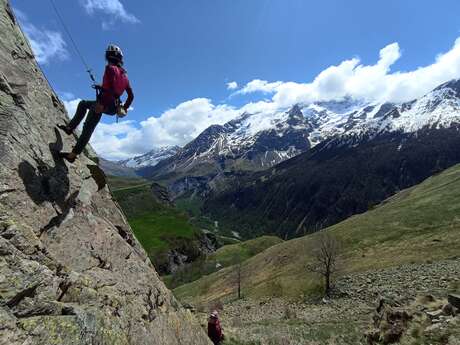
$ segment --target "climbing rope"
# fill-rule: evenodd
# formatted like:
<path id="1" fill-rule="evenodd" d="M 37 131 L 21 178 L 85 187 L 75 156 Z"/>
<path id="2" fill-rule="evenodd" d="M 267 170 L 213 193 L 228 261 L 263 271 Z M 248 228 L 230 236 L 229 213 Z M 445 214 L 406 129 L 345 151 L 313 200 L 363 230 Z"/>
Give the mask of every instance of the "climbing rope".
<path id="1" fill-rule="evenodd" d="M 96 80 L 93 74 L 91 69 L 84 58 L 83 55 L 79 49 L 78 46 L 73 38 L 73 37 L 58 9 L 54 1 L 55 0 L 49 0 L 53 8 L 55 13 L 69 38 L 71 42 L 73 47 L 85 68 L 90 77 L 92 81 L 96 84 Z"/>

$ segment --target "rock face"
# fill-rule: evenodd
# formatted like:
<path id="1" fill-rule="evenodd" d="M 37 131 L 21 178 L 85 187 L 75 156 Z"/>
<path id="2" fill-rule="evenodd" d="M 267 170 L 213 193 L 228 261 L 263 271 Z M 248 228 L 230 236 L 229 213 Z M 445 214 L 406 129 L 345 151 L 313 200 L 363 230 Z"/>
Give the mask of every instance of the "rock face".
<path id="1" fill-rule="evenodd" d="M 55 129 L 55 125 L 66 120 L 64 108 L 40 72 L 28 43 L 18 27 L 7 0 L 0 0 L 0 325 L 0 344 L 88 344 L 148 345 L 153 344 L 210 344 L 206 336 L 189 312 L 184 310 L 162 283 L 105 185 L 104 176 L 95 162 L 83 154 L 74 165 L 69 165 L 52 153 L 63 148 L 69 150 L 76 140 Z"/>
<path id="2" fill-rule="evenodd" d="M 152 183 L 151 188 L 151 190 L 152 194 L 156 201 L 165 205 L 170 206 L 174 206 L 174 204 L 172 201 L 167 189 L 159 184 L 155 183 Z"/>

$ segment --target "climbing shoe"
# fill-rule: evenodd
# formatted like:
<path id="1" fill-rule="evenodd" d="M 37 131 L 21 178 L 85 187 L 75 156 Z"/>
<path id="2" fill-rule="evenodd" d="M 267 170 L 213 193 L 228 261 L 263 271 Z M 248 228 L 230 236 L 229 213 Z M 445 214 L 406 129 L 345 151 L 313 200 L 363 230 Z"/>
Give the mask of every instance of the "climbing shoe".
<path id="1" fill-rule="evenodd" d="M 68 161 L 70 163 L 74 163 L 76 159 L 76 156 L 72 157 L 71 157 L 69 152 L 59 152 L 58 155 L 59 157 L 64 159 Z"/>

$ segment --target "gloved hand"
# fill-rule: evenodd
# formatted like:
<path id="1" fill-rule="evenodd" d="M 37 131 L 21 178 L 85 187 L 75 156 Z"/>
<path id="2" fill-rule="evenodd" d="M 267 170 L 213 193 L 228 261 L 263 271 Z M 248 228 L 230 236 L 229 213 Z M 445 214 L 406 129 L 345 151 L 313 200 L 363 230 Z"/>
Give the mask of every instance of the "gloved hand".
<path id="1" fill-rule="evenodd" d="M 117 114 L 119 118 L 122 118 L 126 116 L 127 115 L 127 111 L 124 106 L 120 106 L 117 110 Z"/>

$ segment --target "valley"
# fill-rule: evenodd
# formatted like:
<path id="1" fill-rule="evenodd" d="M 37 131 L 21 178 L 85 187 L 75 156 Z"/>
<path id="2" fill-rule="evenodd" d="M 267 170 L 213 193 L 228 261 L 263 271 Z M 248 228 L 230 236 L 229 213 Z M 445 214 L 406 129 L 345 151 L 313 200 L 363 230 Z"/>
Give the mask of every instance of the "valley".
<path id="1" fill-rule="evenodd" d="M 176 148 L 163 159 L 148 164 L 149 159 L 142 159 L 135 171 L 137 175 L 165 186 L 173 199 L 180 205 L 191 206 L 195 217 L 208 219 L 219 224 L 219 232 L 228 235 L 235 231 L 245 240 L 266 234 L 288 239 L 314 232 L 369 209 L 400 190 L 411 187 L 432 175 L 460 162 L 458 133 L 460 113 L 460 81 L 453 80 L 439 86 L 419 99 L 403 103 L 374 103 L 348 97 L 341 100 L 296 105 L 283 111 L 268 111 L 260 113 L 245 113 L 222 126 L 216 125 L 211 126 L 182 148 Z M 121 167 L 126 167 L 126 161 L 116 163 Z"/>
<path id="2" fill-rule="evenodd" d="M 459 290 L 460 209 L 457 202 L 460 197 L 460 126 L 460 83 L 452 80 L 418 100 L 402 104 L 368 104 L 350 99 L 294 107 L 286 112 L 262 115 L 269 119 L 259 124 L 261 114 L 245 114 L 223 126 L 212 126 L 174 154 L 150 166 L 145 165 L 137 169 L 138 183 L 123 181 L 113 192 L 127 214 L 136 235 L 147 248 L 152 248 L 153 260 L 164 280 L 181 302 L 203 321 L 211 309 L 219 309 L 228 337 L 225 344 L 263 345 L 268 344 L 389 344 L 385 337 L 396 337 L 398 344 L 424 344 L 433 341 L 450 345 L 449 339 L 457 339 L 460 316 L 446 314 L 439 320 L 429 316 L 448 305 L 447 296 Z M 313 265 L 319 239 L 324 233 L 329 234 L 341 244 L 339 271 L 333 278 L 332 296 L 325 299 L 322 278 L 306 268 Z M 218 245 L 197 255 L 189 255 L 172 270 L 164 270 L 157 258 L 166 248 L 184 252 L 183 242 L 191 245 L 201 231 L 214 235 Z M 151 186 L 157 186 L 167 198 L 167 208 L 156 206 L 138 214 L 148 203 L 144 196 L 152 194 Z M 376 316 L 395 318 L 390 332 L 383 323 L 376 323 Z M 408 320 L 398 320 L 397 310 L 403 310 Z M 379 299 L 385 306 L 384 310 L 374 305 Z M 130 200 L 136 200 L 136 207 L 129 206 Z M 164 218 L 166 209 L 171 218 Z"/>
<path id="3" fill-rule="evenodd" d="M 243 235 L 256 238 L 250 241 L 224 245 L 215 252 L 180 267 L 172 274 L 163 277 L 168 286 L 174 289 L 174 294 L 202 321 L 210 309 L 219 309 L 227 337 L 225 344 L 251 345 L 274 344 L 366 344 L 373 340 L 397 335 L 400 344 L 451 344 L 450 339 L 457 339 L 460 317 L 446 315 L 438 321 L 430 316 L 448 304 L 447 295 L 460 289 L 459 272 L 460 224 L 458 218 L 460 210 L 457 201 L 460 197 L 460 166 L 456 165 L 457 129 L 455 125 L 446 129 L 418 131 L 416 135 L 390 134 L 361 142 L 355 146 L 320 144 L 304 153 L 264 171 L 245 173 L 233 181 L 239 187 L 238 198 L 225 207 L 221 220 L 235 212 L 236 218 L 230 221 Z M 330 182 L 312 180 L 312 176 L 331 179 L 334 189 L 342 184 L 347 188 L 335 194 L 346 196 L 341 202 L 350 205 L 351 200 L 364 201 L 362 208 L 338 217 L 321 231 L 303 230 L 292 235 L 297 238 L 283 241 L 277 237 L 263 237 L 264 232 L 246 231 L 243 224 L 251 224 L 245 216 L 251 211 L 247 203 L 239 210 L 234 206 L 252 199 L 254 205 L 263 204 L 254 192 L 260 187 L 262 197 L 295 196 L 298 190 L 300 199 L 290 204 L 301 205 L 302 195 L 313 195 L 302 191 L 302 181 L 327 187 Z M 323 300 L 323 285 L 319 276 L 306 270 L 306 266 L 312 262 L 317 238 L 323 232 L 332 234 L 342 245 L 340 270 L 333 280 L 333 297 Z M 385 302 L 385 314 L 403 310 L 411 317 L 402 326 L 395 320 L 398 335 L 390 334 L 385 327 L 372 321 L 380 312 L 375 304 L 380 300 Z M 177 205 L 196 221 L 205 213 L 207 202 L 219 209 L 225 202 L 210 198 L 201 203 L 192 202 L 194 193 L 177 198 Z M 254 229 L 270 229 L 267 218 L 275 209 L 265 215 L 265 222 L 254 223 Z M 242 299 L 237 299 L 238 271 L 241 275 Z M 293 189 L 280 195 L 276 182 L 284 187 L 291 185 Z M 337 179 L 333 174 L 323 175 L 320 171 L 335 171 Z M 242 192 L 246 182 L 250 189 L 247 195 Z M 278 205 L 283 203 L 275 199 L 267 204 Z M 228 185 L 222 195 L 236 187 Z M 330 209 L 324 213 L 330 217 L 335 213 Z M 360 192 L 354 197 L 351 187 Z M 379 195 L 378 184 L 385 187 Z M 250 182 L 256 175 L 259 183 Z M 264 190 L 259 186 L 267 186 L 272 190 Z M 342 182 L 349 176 L 352 182 Z"/>
<path id="4" fill-rule="evenodd" d="M 329 342 L 335 344 L 367 344 L 364 335 L 372 329 L 372 317 L 379 299 L 383 299 L 400 310 L 407 310 L 416 320 L 409 325 L 415 330 L 404 332 L 400 344 L 429 344 L 430 340 L 440 344 L 457 344 L 448 340 L 458 338 L 459 317 L 452 319 L 451 323 L 428 329 L 432 324 L 426 312 L 435 310 L 446 301 L 447 294 L 458 291 L 460 286 L 459 235 L 460 231 L 458 199 L 460 195 L 460 166 L 455 166 L 409 189 L 402 191 L 366 213 L 354 216 L 323 231 L 333 234 L 343 242 L 341 271 L 334 279 L 335 295 L 331 300 L 322 300 L 321 282 L 318 277 L 304 269 L 312 259 L 316 234 L 287 241 L 271 247 L 242 264 L 243 301 L 236 298 L 235 267 L 230 267 L 175 289 L 175 293 L 181 300 L 196 306 L 198 311 L 222 305 L 223 319 L 235 344 L 313 344 Z M 435 303 L 423 307 L 426 298 Z"/>
<path id="5" fill-rule="evenodd" d="M 460 196 L 460 166 L 456 166 L 430 178 L 416 186 L 403 191 L 393 196 L 371 210 L 351 217 L 344 221 L 323 230 L 333 234 L 343 242 L 343 274 L 373 270 L 414 262 L 420 263 L 429 260 L 442 260 L 458 256 L 459 240 L 458 235 L 460 226 L 458 215 L 460 206 L 456 201 Z M 246 290 L 248 296 L 262 296 L 270 293 L 271 284 L 282 290 L 284 296 L 297 296 L 317 292 L 316 278 L 305 271 L 305 267 L 312 259 L 311 255 L 315 239 L 320 233 L 309 235 L 284 242 L 274 246 L 244 263 L 245 276 L 250 277 Z M 231 274 L 224 269 L 211 276 L 205 277 L 189 286 L 184 286 L 175 291 L 182 298 L 196 299 L 200 301 L 212 301 L 232 294 Z M 207 293 L 200 287 L 209 285 L 210 280 L 215 288 Z"/>
<path id="6" fill-rule="evenodd" d="M 205 233 L 191 221 L 187 213 L 176 209 L 170 200 L 167 191 L 160 186 L 139 178 L 109 177 L 109 184 L 114 197 L 122 208 L 137 238 L 141 243 L 160 274 L 170 274 L 175 272 L 180 266 L 193 261 L 208 253 L 215 251 L 219 245 L 217 237 L 210 233 Z"/>

